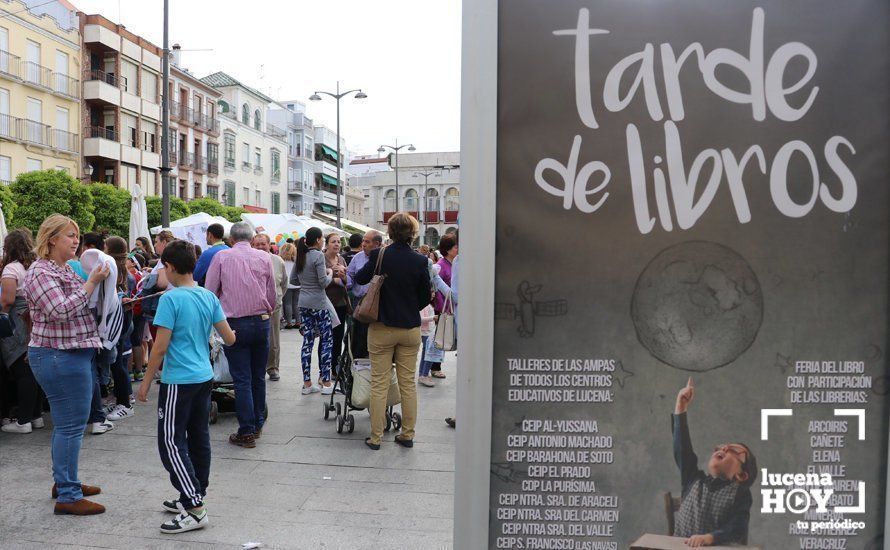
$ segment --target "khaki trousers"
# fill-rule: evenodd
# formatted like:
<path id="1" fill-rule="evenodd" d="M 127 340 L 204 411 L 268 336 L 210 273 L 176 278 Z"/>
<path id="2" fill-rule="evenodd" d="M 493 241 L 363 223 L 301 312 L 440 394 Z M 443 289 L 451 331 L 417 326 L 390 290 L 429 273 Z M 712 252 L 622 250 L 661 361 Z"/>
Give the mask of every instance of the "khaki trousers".
<path id="1" fill-rule="evenodd" d="M 407 440 L 414 440 L 417 409 L 417 402 L 415 380 L 416 361 L 421 342 L 420 327 L 409 329 L 388 327 L 379 322 L 370 325 L 368 335 L 368 349 L 371 362 L 371 393 L 370 400 L 371 432 L 371 443 L 380 444 L 386 423 L 386 411 L 388 391 L 391 379 L 391 372 L 394 362 L 401 398 L 401 408 L 402 422 L 401 437 Z"/>
<path id="2" fill-rule="evenodd" d="M 273 312 L 270 319 L 269 352 L 266 369 L 266 373 L 276 372 L 279 370 L 280 350 L 280 334 L 281 312 L 281 307 L 277 307 Z"/>

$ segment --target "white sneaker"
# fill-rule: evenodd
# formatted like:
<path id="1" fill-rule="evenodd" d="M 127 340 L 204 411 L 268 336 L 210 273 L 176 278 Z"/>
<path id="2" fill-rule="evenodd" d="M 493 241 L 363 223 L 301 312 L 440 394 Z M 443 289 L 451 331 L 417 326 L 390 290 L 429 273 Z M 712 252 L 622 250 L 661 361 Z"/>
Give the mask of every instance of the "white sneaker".
<path id="1" fill-rule="evenodd" d="M 324 395 L 330 395 L 333 393 L 334 389 L 334 385 L 332 382 L 331 385 L 327 386 L 322 386 L 321 390 L 321 394 Z"/>
<path id="2" fill-rule="evenodd" d="M 91 433 L 95 435 L 101 434 L 105 433 L 114 429 L 114 424 L 107 420 L 102 422 L 96 422 L 91 424 Z"/>
<path id="3" fill-rule="evenodd" d="M 2 426 L 0 429 L 2 432 L 11 433 L 17 433 L 24 434 L 32 432 L 32 426 L 31 422 L 23 424 L 19 424 L 18 422 L 11 422 Z"/>
<path id="4" fill-rule="evenodd" d="M 174 534 L 204 528 L 209 524 L 209 519 L 205 509 L 198 515 L 182 510 L 176 517 L 161 525 L 160 532 L 167 534 Z"/>
<path id="5" fill-rule="evenodd" d="M 103 406 L 102 409 L 102 413 L 106 416 L 107 416 L 112 412 L 114 411 L 117 406 L 116 403 L 110 403 L 108 404 Z"/>
<path id="6" fill-rule="evenodd" d="M 133 407 L 126 407 L 121 405 L 117 405 L 113 411 L 107 415 L 107 419 L 111 421 L 117 421 L 134 416 L 135 415 L 135 411 Z"/>
<path id="7" fill-rule="evenodd" d="M 312 385 L 307 387 L 305 385 L 301 390 L 301 394 L 303 395 L 307 395 L 312 393 L 316 393 L 320 391 L 319 387 L 315 385 Z"/>
<path id="8" fill-rule="evenodd" d="M 42 417 L 38 417 L 33 419 L 32 420 L 32 427 L 35 429 L 41 429 L 45 427 L 45 422 L 43 418 Z"/>

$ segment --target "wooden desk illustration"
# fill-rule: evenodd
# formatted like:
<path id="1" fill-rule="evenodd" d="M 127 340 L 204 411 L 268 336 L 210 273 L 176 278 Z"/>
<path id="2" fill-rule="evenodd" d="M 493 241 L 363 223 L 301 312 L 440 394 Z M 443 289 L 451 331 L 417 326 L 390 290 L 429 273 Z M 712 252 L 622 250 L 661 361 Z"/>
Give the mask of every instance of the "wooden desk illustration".
<path id="1" fill-rule="evenodd" d="M 684 543 L 685 537 L 676 537 L 664 535 L 645 534 L 630 545 L 630 550 L 688 550 L 691 548 Z M 760 550 L 760 547 L 751 546 L 731 545 L 729 546 L 709 546 L 701 548 L 709 550 Z"/>

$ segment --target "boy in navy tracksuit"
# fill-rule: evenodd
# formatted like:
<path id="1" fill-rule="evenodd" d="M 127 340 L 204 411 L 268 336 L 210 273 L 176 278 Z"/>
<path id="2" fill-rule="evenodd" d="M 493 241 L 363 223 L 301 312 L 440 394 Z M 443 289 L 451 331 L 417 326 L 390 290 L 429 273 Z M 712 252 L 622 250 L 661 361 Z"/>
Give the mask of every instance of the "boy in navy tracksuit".
<path id="1" fill-rule="evenodd" d="M 227 346 L 235 343 L 235 335 L 229 326 L 218 299 L 214 294 L 198 286 L 192 276 L 196 261 L 194 245 L 177 239 L 167 245 L 161 257 L 171 286 L 160 299 L 154 319 L 157 332 L 146 374 L 138 392 L 138 401 L 145 402 L 155 374 L 163 362 L 158 404 L 158 446 L 160 457 L 173 485 L 180 493 L 179 498 L 162 504 L 165 510 L 176 513 L 176 517 L 161 526 L 161 533 L 178 533 L 205 527 L 209 522 L 203 503 L 209 481 L 210 461 L 209 414 L 213 371 L 210 363 L 208 343 L 212 327 L 217 329 Z"/>

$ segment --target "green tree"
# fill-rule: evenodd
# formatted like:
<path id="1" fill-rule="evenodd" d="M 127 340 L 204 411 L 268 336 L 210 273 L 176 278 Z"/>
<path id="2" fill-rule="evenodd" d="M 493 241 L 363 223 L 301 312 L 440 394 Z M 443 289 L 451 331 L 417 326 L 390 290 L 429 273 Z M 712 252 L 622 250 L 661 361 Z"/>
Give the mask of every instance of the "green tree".
<path id="1" fill-rule="evenodd" d="M 206 197 L 202 198 L 196 199 L 188 203 L 189 210 L 191 214 L 203 212 L 213 216 L 225 216 L 227 207 L 212 198 Z"/>
<path id="2" fill-rule="evenodd" d="M 131 197 L 127 191 L 108 184 L 95 183 L 88 186 L 92 198 L 95 218 L 95 228 L 99 231 L 106 231 L 110 234 L 129 238 L 129 225 Z"/>
<path id="3" fill-rule="evenodd" d="M 162 198 L 158 196 L 146 197 L 146 206 L 148 218 L 148 224 L 149 228 L 161 225 L 162 203 Z M 186 217 L 190 214 L 189 206 L 179 198 L 170 196 L 170 222 Z"/>
<path id="4" fill-rule="evenodd" d="M 0 204 L 2 204 L 2 210 L 8 228 L 12 229 L 16 227 L 14 224 L 14 216 L 17 206 L 16 201 L 10 186 L 4 185 L 0 185 Z"/>
<path id="5" fill-rule="evenodd" d="M 43 221 L 52 214 L 62 214 L 72 218 L 78 223 L 81 233 L 92 230 L 95 220 L 91 195 L 87 187 L 79 182 L 64 171 L 56 170 L 42 170 L 20 174 L 11 186 L 16 206 L 13 223 L 18 227 L 27 227 L 36 234 Z"/>
<path id="6" fill-rule="evenodd" d="M 242 221 L 241 218 L 241 214 L 248 212 L 240 207 L 235 207 L 227 206 L 224 216 L 227 220 L 234 223 Z"/>

